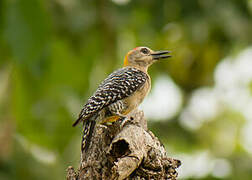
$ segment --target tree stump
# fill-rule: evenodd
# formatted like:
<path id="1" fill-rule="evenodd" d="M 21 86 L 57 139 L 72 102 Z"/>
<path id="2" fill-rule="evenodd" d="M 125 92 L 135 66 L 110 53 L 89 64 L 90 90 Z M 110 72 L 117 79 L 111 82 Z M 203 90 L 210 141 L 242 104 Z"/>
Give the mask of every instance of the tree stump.
<path id="1" fill-rule="evenodd" d="M 160 141 L 154 136 L 152 132 L 147 129 L 147 122 L 144 117 L 143 112 L 136 110 L 130 114 L 130 119 L 120 120 L 111 125 L 97 125 L 94 131 L 93 136 L 88 151 L 81 154 L 81 162 L 77 173 L 72 166 L 69 166 L 67 170 L 67 180 L 83 180 L 92 179 L 96 180 L 100 179 L 105 180 L 114 180 L 130 179 L 134 180 L 151 179 L 166 179 L 175 180 L 178 174 L 176 170 L 181 164 L 179 160 L 168 158 L 164 147 Z M 126 122 L 121 128 L 122 121 Z"/>

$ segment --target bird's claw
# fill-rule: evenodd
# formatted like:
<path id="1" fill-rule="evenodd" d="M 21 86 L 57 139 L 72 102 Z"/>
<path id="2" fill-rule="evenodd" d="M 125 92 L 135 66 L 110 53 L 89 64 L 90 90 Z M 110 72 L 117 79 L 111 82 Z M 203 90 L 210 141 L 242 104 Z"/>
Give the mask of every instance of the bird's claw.
<path id="1" fill-rule="evenodd" d="M 120 129 L 121 129 L 128 123 L 133 120 L 133 117 L 125 117 L 124 119 L 123 117 L 121 124 L 120 125 Z"/>

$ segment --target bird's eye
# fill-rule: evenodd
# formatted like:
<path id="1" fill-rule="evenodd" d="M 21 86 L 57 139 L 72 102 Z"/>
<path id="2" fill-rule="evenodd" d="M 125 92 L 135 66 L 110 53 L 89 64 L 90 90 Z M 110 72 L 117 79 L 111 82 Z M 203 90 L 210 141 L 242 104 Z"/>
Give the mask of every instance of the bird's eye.
<path id="1" fill-rule="evenodd" d="M 140 51 L 144 54 L 148 54 L 149 52 L 150 51 L 146 48 L 142 48 Z"/>

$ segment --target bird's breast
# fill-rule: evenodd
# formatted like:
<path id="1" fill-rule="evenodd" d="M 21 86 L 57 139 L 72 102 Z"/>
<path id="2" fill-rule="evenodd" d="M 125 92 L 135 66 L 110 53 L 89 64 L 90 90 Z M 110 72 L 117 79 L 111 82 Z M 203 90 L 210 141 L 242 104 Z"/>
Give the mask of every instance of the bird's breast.
<path id="1" fill-rule="evenodd" d="M 128 111 L 129 109 L 130 111 L 136 108 L 141 104 L 144 99 L 148 94 L 150 90 L 151 86 L 151 83 L 149 78 L 148 78 L 142 87 L 137 90 L 132 96 L 125 98 L 125 100 L 124 100 L 128 107 Z"/>

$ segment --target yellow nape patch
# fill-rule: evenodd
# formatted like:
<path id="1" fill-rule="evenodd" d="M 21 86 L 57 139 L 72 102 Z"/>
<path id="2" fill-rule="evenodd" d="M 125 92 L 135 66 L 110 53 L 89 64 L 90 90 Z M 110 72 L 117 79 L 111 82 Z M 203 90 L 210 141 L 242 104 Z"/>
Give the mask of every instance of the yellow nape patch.
<path id="1" fill-rule="evenodd" d="M 124 67 L 129 65 L 128 58 L 128 54 L 127 54 L 124 59 L 124 66 L 123 64 Z"/>
<path id="2" fill-rule="evenodd" d="M 132 50 L 128 52 L 124 59 L 124 66 L 123 64 L 124 67 L 129 65 L 129 60 L 128 59 L 129 55 L 134 51 Z"/>

